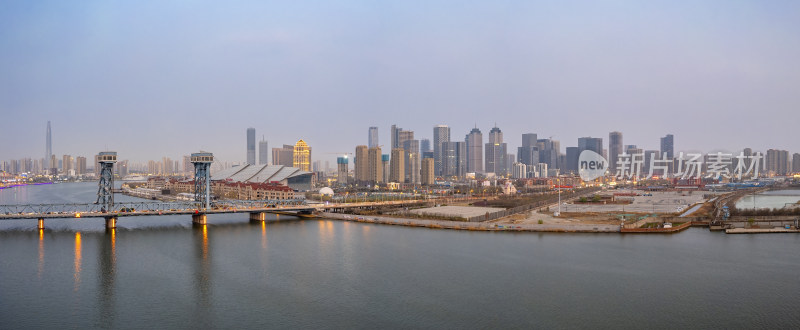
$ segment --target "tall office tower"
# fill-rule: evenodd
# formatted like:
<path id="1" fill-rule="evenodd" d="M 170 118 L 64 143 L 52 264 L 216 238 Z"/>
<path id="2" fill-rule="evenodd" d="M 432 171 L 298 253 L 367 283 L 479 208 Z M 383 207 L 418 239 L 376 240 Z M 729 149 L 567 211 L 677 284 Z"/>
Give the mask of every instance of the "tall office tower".
<path id="1" fill-rule="evenodd" d="M 579 147 L 566 147 L 566 160 L 563 173 L 568 174 L 577 174 L 578 172 L 579 151 Z"/>
<path id="2" fill-rule="evenodd" d="M 246 132 L 247 143 L 246 164 L 254 165 L 256 160 L 256 151 L 255 132 L 255 128 L 248 128 Z"/>
<path id="3" fill-rule="evenodd" d="M 268 159 L 270 151 L 268 145 L 268 141 L 265 140 L 263 136 L 261 141 L 259 141 L 259 165 L 264 165 L 269 164 Z"/>
<path id="4" fill-rule="evenodd" d="M 47 121 L 46 140 L 46 146 L 45 163 L 44 167 L 46 170 L 46 172 L 49 172 L 51 168 L 55 168 L 55 164 L 51 163 L 52 151 L 52 144 L 51 125 L 50 121 Z"/>
<path id="5" fill-rule="evenodd" d="M 661 154 L 659 150 L 644 150 L 644 164 L 642 168 L 642 172 L 643 176 L 647 176 L 650 172 L 651 167 L 653 166 L 652 157 L 655 157 L 656 160 L 661 159 Z M 654 169 L 653 175 L 660 176 L 664 175 L 663 171 Z M 616 171 L 612 171 L 612 175 L 616 173 Z"/>
<path id="6" fill-rule="evenodd" d="M 672 159 L 674 158 L 674 138 L 672 134 L 668 134 L 660 139 L 660 150 L 662 155 L 666 155 L 667 158 Z"/>
<path id="7" fill-rule="evenodd" d="M 538 138 L 536 133 L 525 133 L 523 134 L 522 135 L 522 144 L 520 144 L 524 147 L 535 147 L 537 146 Z"/>
<path id="8" fill-rule="evenodd" d="M 369 171 L 368 167 L 369 161 L 369 157 L 368 146 L 364 145 L 360 145 L 356 147 L 354 166 L 355 166 L 354 179 L 355 183 L 361 185 L 366 184 L 369 180 Z"/>
<path id="9" fill-rule="evenodd" d="M 390 182 L 389 179 L 391 173 L 390 170 L 390 154 L 384 154 L 382 155 L 381 156 L 381 164 L 382 168 L 383 178 L 382 182 Z"/>
<path id="10" fill-rule="evenodd" d="M 788 151 L 784 150 L 768 149 L 766 156 L 766 170 L 769 174 L 782 176 L 788 174 L 789 164 L 789 155 Z"/>
<path id="11" fill-rule="evenodd" d="M 348 183 L 348 158 L 345 154 L 345 156 L 337 157 L 337 181 L 339 185 L 346 186 Z"/>
<path id="12" fill-rule="evenodd" d="M 522 135 L 522 146 L 518 148 L 518 157 L 517 162 L 527 165 L 525 168 L 531 167 L 539 163 L 539 150 L 537 146 L 537 140 L 538 142 L 537 134 L 533 133 L 526 133 Z"/>
<path id="13" fill-rule="evenodd" d="M 578 143 L 579 153 L 581 153 L 586 150 L 590 150 L 595 152 L 601 155 L 603 154 L 603 145 L 602 138 L 583 137 L 578 139 Z"/>
<path id="14" fill-rule="evenodd" d="M 543 163 L 548 164 L 548 168 L 551 169 L 560 168 L 559 160 L 560 156 L 560 145 L 559 141 L 548 139 L 538 139 L 537 142 L 537 146 L 539 150 L 539 163 Z"/>
<path id="15" fill-rule="evenodd" d="M 80 156 L 79 155 L 76 159 L 76 174 L 78 175 L 82 175 L 86 174 L 86 168 L 87 170 L 86 161 L 86 157 Z"/>
<path id="16" fill-rule="evenodd" d="M 498 176 L 506 175 L 507 169 L 506 170 L 507 150 L 507 144 L 503 142 L 503 136 L 501 130 L 497 127 L 493 127 L 489 133 L 489 142 L 485 144 L 485 172 L 490 173 L 494 173 Z"/>
<path id="17" fill-rule="evenodd" d="M 374 148 L 369 148 L 367 158 L 368 175 L 367 180 L 370 184 L 374 184 L 383 182 L 383 167 L 381 149 L 379 146 Z"/>
<path id="18" fill-rule="evenodd" d="M 442 143 L 450 141 L 450 128 L 446 125 L 438 125 L 433 128 L 433 141 L 434 163 L 434 171 L 435 175 L 442 175 L 443 164 L 442 159 Z"/>
<path id="19" fill-rule="evenodd" d="M 481 131 L 475 126 L 465 138 L 466 144 L 466 148 L 467 166 L 466 171 L 469 173 L 479 173 L 483 172 L 483 143 Z"/>
<path id="20" fill-rule="evenodd" d="M 369 127 L 368 136 L 368 147 L 372 148 L 375 147 L 379 146 L 379 136 L 378 127 L 372 126 L 374 127 Z"/>
<path id="21" fill-rule="evenodd" d="M 419 183 L 419 177 L 420 161 L 421 159 L 419 151 L 419 140 L 408 140 L 404 142 L 403 148 L 405 152 L 405 182 L 412 183 Z"/>
<path id="22" fill-rule="evenodd" d="M 457 142 L 451 141 L 442 143 L 443 172 L 441 176 L 448 177 L 452 177 L 461 178 L 465 176 L 466 172 L 467 156 L 466 151 L 467 153 L 466 142 L 459 141 Z"/>
<path id="23" fill-rule="evenodd" d="M 402 128 L 398 128 L 396 125 L 392 125 L 390 131 L 390 148 L 393 149 L 399 147 L 399 142 L 398 144 L 399 136 L 399 131 L 402 131 Z"/>
<path id="24" fill-rule="evenodd" d="M 392 150 L 390 160 L 390 165 L 389 182 L 396 182 L 401 183 L 405 181 L 405 148 L 396 148 Z"/>
<path id="25" fill-rule="evenodd" d="M 792 173 L 796 174 L 800 174 L 800 153 L 794 153 L 792 159 Z"/>
<path id="26" fill-rule="evenodd" d="M 619 155 L 623 153 L 623 138 L 621 132 L 614 131 L 614 132 L 609 133 L 609 149 L 608 147 L 609 155 L 609 160 L 608 158 L 610 174 L 616 173 L 617 163 Z"/>
<path id="27" fill-rule="evenodd" d="M 435 162 L 433 158 L 424 158 L 421 162 L 421 176 L 420 180 L 422 185 L 432 185 L 435 183 L 434 164 Z"/>
<path id="28" fill-rule="evenodd" d="M 301 139 L 297 142 L 293 148 L 293 164 L 292 166 L 304 171 L 311 171 L 311 162 L 312 164 L 311 155 L 311 147 L 309 147 L 305 141 Z"/>
<path id="29" fill-rule="evenodd" d="M 421 139 L 420 142 L 420 153 L 423 154 L 426 152 L 431 152 L 430 140 L 428 139 Z"/>

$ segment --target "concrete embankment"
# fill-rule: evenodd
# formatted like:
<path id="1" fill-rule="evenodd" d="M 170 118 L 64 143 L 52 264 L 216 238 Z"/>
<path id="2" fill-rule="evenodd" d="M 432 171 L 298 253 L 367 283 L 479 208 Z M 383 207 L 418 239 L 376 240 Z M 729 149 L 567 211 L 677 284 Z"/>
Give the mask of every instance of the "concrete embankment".
<path id="1" fill-rule="evenodd" d="M 725 234 L 746 234 L 767 233 L 800 233 L 800 230 L 796 229 L 774 228 L 731 228 L 729 229 L 725 229 Z"/>
<path id="2" fill-rule="evenodd" d="M 319 214 L 322 218 L 347 221 L 416 227 L 443 229 L 468 230 L 477 231 L 500 231 L 533 232 L 576 232 L 599 233 L 618 233 L 620 230 L 619 226 L 613 225 L 569 224 L 500 224 L 435 220 L 417 219 L 397 218 L 381 216 L 371 216 L 344 214 L 324 212 Z"/>

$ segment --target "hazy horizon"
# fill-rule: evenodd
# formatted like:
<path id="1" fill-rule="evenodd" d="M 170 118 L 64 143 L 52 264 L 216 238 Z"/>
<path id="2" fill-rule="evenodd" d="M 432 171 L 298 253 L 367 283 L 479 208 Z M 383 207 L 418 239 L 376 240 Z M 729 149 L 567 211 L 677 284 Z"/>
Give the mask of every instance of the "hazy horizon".
<path id="1" fill-rule="evenodd" d="M 554 3 L 533 1 L 465 2 L 382 2 L 352 1 L 311 3 L 247 1 L 225 2 L 40 2 L 10 1 L 0 4 L 0 136 L 3 140 L 0 160 L 44 157 L 46 123 L 52 121 L 54 155 L 91 156 L 107 148 L 134 162 L 178 157 L 201 150 L 213 152 L 220 161 L 244 162 L 247 127 L 255 127 L 257 142 L 264 135 L 272 148 L 304 139 L 312 148 L 313 160 L 334 160 L 337 153 L 354 152 L 356 145 L 367 144 L 368 127 L 379 126 L 380 144 L 388 147 L 391 124 L 414 131 L 416 139 L 431 138 L 434 125 L 445 124 L 451 127 L 451 139 L 460 142 L 475 124 L 484 133 L 484 144 L 494 123 L 502 130 L 510 152 L 515 154 L 523 132 L 560 140 L 562 152 L 583 136 L 600 137 L 607 148 L 609 131 L 622 131 L 624 144 L 635 144 L 643 149 L 658 149 L 660 136 L 675 134 L 675 151 L 698 150 L 782 149 L 800 153 L 800 140 L 794 132 L 800 120 L 800 95 L 796 92 L 800 77 L 800 37 L 800 3 L 788 1 L 608 2 L 575 1 Z"/>

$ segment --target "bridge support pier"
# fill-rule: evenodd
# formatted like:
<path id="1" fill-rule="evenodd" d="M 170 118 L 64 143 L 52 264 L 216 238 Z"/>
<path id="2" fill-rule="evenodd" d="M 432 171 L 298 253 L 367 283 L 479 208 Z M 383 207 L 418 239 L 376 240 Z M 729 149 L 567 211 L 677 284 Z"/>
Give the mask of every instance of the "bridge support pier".
<path id="1" fill-rule="evenodd" d="M 192 220 L 193 224 L 204 225 L 208 224 L 207 223 L 207 218 L 206 214 L 193 214 L 192 216 Z"/>
<path id="2" fill-rule="evenodd" d="M 38 226 L 37 228 L 41 230 L 44 229 L 44 220 L 43 218 L 39 218 L 38 221 Z"/>
<path id="3" fill-rule="evenodd" d="M 266 212 L 253 212 L 249 213 L 249 218 L 251 222 L 261 221 L 262 222 L 266 220 Z"/>
<path id="4" fill-rule="evenodd" d="M 116 227 L 117 217 L 106 217 L 105 219 L 106 225 L 106 229 L 115 229 Z"/>

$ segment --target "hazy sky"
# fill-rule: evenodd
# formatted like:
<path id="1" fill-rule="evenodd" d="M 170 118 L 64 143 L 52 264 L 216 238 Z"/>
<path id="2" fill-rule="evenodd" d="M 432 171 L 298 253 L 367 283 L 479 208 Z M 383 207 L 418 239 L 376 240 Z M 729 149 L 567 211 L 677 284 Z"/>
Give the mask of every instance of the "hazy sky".
<path id="1" fill-rule="evenodd" d="M 658 149 L 659 137 L 672 132 L 677 150 L 756 149 L 778 148 L 800 153 L 800 1 L 332 1 L 0 1 L 0 160 L 44 157 L 46 120 L 53 122 L 53 153 L 90 156 L 106 148 L 117 151 L 122 159 L 140 161 L 185 155 L 203 148 L 225 161 L 245 161 L 246 127 L 255 127 L 259 141 L 264 135 L 272 147 L 305 139 L 313 149 L 313 158 L 334 160 L 333 153 L 354 151 L 356 144 L 366 144 L 368 126 L 379 126 L 381 144 L 388 145 L 391 123 L 415 132 L 417 138 L 431 138 L 433 125 L 448 124 L 453 140 L 461 140 L 476 123 L 486 137 L 496 121 L 514 153 L 523 133 L 532 132 L 561 141 L 562 151 L 583 136 L 602 137 L 607 146 L 609 131 L 623 131 L 625 144 Z"/>

